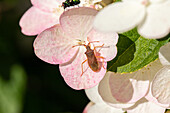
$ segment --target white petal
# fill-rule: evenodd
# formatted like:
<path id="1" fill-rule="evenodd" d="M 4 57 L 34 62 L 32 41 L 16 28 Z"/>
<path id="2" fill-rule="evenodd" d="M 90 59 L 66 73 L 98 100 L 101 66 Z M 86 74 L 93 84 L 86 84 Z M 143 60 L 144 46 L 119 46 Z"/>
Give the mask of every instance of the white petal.
<path id="1" fill-rule="evenodd" d="M 100 82 L 99 87 L 99 93 L 105 102 L 111 103 L 113 105 L 122 103 L 127 104 L 133 103 L 145 96 L 148 90 L 150 81 L 152 81 L 154 76 L 159 69 L 163 67 L 162 66 L 158 59 L 157 61 L 154 62 L 145 67 L 138 71 L 132 73 L 122 74 L 115 73 L 111 72 L 106 73 L 106 74 L 103 80 Z"/>
<path id="2" fill-rule="evenodd" d="M 163 104 L 169 104 L 170 106 L 170 66 L 165 66 L 160 70 L 159 71 L 156 75 L 153 81 L 152 86 L 152 93 L 155 98 L 157 98 L 158 102 L 159 102 Z"/>
<path id="3" fill-rule="evenodd" d="M 170 30 L 170 1 L 168 0 L 169 2 L 164 2 L 159 4 L 155 4 L 148 6 L 147 11 L 147 15 L 145 21 L 138 26 L 138 30 L 139 34 L 141 34 L 143 37 L 148 38 L 154 38 L 156 39 L 161 38 L 167 35 L 168 33 L 169 35 Z"/>
<path id="4" fill-rule="evenodd" d="M 119 2 L 109 5 L 99 12 L 96 17 L 94 23 L 94 27 L 99 30 L 102 31 L 107 31 L 122 32 L 127 31 L 133 28 L 139 24 L 143 19 L 145 15 L 145 7 L 141 4 L 137 2 Z"/>
<path id="5" fill-rule="evenodd" d="M 165 108 L 163 108 L 153 103 L 148 101 L 144 98 L 139 101 L 133 106 L 132 107 L 131 109 L 127 110 L 127 113 L 164 113 L 165 112 Z"/>
<path id="6" fill-rule="evenodd" d="M 148 0 L 152 3 L 158 3 L 166 1 L 167 0 Z"/>
<path id="7" fill-rule="evenodd" d="M 98 85 L 95 86 L 95 87 L 87 89 L 85 89 L 85 92 L 87 96 L 92 102 L 97 103 L 104 103 L 104 102 L 98 92 Z"/>
<path id="8" fill-rule="evenodd" d="M 165 65 L 170 65 L 170 53 L 169 55 L 170 51 L 170 41 L 169 43 L 161 47 L 159 51 L 159 58 L 162 64 Z"/>
<path id="9" fill-rule="evenodd" d="M 158 105 L 158 106 L 162 106 L 164 108 L 168 108 L 169 106 L 169 104 L 163 104 L 159 103 L 157 99 L 154 97 L 153 97 L 151 89 L 152 84 L 151 82 L 150 87 L 148 93 L 145 97 L 145 98 L 151 102 L 152 102 Z"/>
<path id="10" fill-rule="evenodd" d="M 88 109 L 88 113 L 124 113 L 124 111 L 120 109 L 112 107 L 106 104 L 95 104 Z"/>

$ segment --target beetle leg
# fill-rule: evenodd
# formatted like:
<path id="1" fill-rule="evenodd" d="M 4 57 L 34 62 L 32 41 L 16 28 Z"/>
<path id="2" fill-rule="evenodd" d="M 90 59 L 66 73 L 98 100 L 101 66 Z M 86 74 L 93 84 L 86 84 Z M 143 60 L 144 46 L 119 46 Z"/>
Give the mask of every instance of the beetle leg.
<path id="1" fill-rule="evenodd" d="M 82 70 L 82 72 L 81 76 L 82 76 L 84 72 L 83 71 L 83 65 L 87 60 L 86 58 L 86 60 L 82 62 L 81 66 Z"/>
<path id="2" fill-rule="evenodd" d="M 105 70 L 106 69 L 103 64 L 104 64 L 104 60 L 105 58 L 101 56 L 96 56 L 96 58 L 100 58 L 103 59 L 102 62 L 102 66 Z"/>

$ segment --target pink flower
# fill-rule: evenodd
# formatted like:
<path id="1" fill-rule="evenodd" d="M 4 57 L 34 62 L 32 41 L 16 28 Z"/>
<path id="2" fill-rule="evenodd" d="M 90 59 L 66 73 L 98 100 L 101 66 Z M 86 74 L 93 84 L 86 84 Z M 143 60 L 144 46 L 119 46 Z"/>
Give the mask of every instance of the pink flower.
<path id="1" fill-rule="evenodd" d="M 46 29 L 51 27 L 57 24 L 59 24 L 59 19 L 60 15 L 64 12 L 64 10 L 62 6 L 61 8 L 62 2 L 65 2 L 65 0 L 31 0 L 31 3 L 34 5 L 29 9 L 28 9 L 24 15 L 22 17 L 19 23 L 22 29 L 22 33 L 26 35 L 35 35 L 39 34 Z M 87 0 L 81 0 L 81 4 L 80 2 L 79 6 L 94 7 L 93 5 L 97 2 L 102 1 L 100 0 L 93 0 L 95 1 Z"/>
<path id="2" fill-rule="evenodd" d="M 159 103 L 157 99 L 152 95 L 151 90 L 153 79 L 156 75 L 157 72 L 163 67 L 159 60 L 157 60 L 153 62 L 146 67 L 142 68 L 142 69 L 132 73 L 118 74 L 120 73 L 107 72 L 104 78 L 100 83 L 99 86 L 99 93 L 103 100 L 110 105 L 114 107 L 121 108 L 122 108 L 125 110 L 127 110 L 127 113 L 164 113 L 165 109 L 169 107 L 169 105 L 167 104 L 163 104 Z"/>
<path id="3" fill-rule="evenodd" d="M 117 52 L 116 44 L 118 40 L 118 34 L 116 33 L 101 33 L 92 28 L 92 24 L 95 16 L 97 13 L 96 9 L 82 7 L 80 8 L 76 8 L 68 10 L 63 13 L 60 18 L 60 25 L 56 25 L 46 30 L 39 35 L 38 36 L 35 40 L 34 44 L 35 54 L 41 59 L 46 62 L 53 64 L 60 64 L 59 66 L 61 74 L 63 77 L 66 83 L 71 87 L 75 89 L 81 89 L 90 88 L 98 84 L 105 74 L 106 73 L 106 69 L 107 61 L 111 60 L 116 56 Z M 97 46 L 101 46 L 103 47 L 96 48 L 95 51 L 95 55 L 104 57 L 105 58 L 98 57 L 99 68 L 100 68 L 98 72 L 94 72 L 91 68 L 89 68 L 88 62 L 83 63 L 87 58 L 85 54 L 86 50 L 86 48 L 85 47 L 80 45 L 81 44 L 88 44 L 89 42 L 87 41 L 94 42 L 92 41 L 97 41 L 99 42 L 90 43 L 91 44 L 92 48 Z M 82 71 L 83 68 L 83 73 Z"/>
<path id="4" fill-rule="evenodd" d="M 24 15 L 22 17 L 19 23 L 22 29 L 22 33 L 26 35 L 36 35 L 40 33 L 45 30 L 45 29 L 53 26 L 54 25 L 59 23 L 59 17 L 64 10 L 62 9 L 64 8 L 60 8 L 61 4 L 66 0 L 31 0 L 31 3 L 34 5 L 29 9 L 28 9 Z"/>

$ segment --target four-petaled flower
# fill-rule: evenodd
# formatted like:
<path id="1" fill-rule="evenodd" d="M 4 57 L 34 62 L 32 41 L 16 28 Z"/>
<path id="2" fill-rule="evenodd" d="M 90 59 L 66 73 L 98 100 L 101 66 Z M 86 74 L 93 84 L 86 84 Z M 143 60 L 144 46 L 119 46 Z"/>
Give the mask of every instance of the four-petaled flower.
<path id="1" fill-rule="evenodd" d="M 68 10 L 63 13 L 60 18 L 60 25 L 56 25 L 46 30 L 36 37 L 34 44 L 35 54 L 41 59 L 46 62 L 53 64 L 60 64 L 59 66 L 61 74 L 66 82 L 69 86 L 75 89 L 81 89 L 90 88 L 98 84 L 105 74 L 106 72 L 107 61 L 111 60 L 116 56 L 117 52 L 116 44 L 118 40 L 118 34 L 116 33 L 104 33 L 98 32 L 94 29 L 92 27 L 94 18 L 97 13 L 96 9 L 84 7 L 79 7 L 81 8 L 76 8 Z M 85 54 L 86 49 L 83 45 L 83 44 L 87 45 L 90 42 L 92 50 L 95 47 L 99 46 L 101 47 L 95 49 L 95 54 L 98 61 L 100 70 L 97 72 L 92 71 L 92 69 L 88 67 L 88 62 L 83 63 L 87 58 Z M 97 56 L 102 56 L 102 58 L 97 58 Z M 83 68 L 83 73 L 82 71 Z"/>
<path id="2" fill-rule="evenodd" d="M 109 5 L 99 12 L 95 19 L 94 24 L 95 28 L 96 28 L 101 31 L 105 31 L 123 32 L 128 31 L 133 28 L 137 26 L 137 27 L 139 34 L 146 38 L 161 38 L 169 34 L 170 30 L 170 0 L 122 0 L 122 2 L 117 2 L 110 5 Z"/>

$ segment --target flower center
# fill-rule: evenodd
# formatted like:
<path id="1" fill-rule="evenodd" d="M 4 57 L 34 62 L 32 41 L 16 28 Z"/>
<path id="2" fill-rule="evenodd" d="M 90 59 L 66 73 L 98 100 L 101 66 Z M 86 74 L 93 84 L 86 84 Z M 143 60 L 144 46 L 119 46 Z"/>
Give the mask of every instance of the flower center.
<path id="1" fill-rule="evenodd" d="M 149 0 L 142 0 L 141 3 L 142 4 L 146 6 L 148 6 L 150 4 Z"/>
<path id="2" fill-rule="evenodd" d="M 63 7 L 61 5 L 57 8 L 54 8 L 53 11 L 53 13 L 57 15 L 61 15 L 64 11 Z"/>

